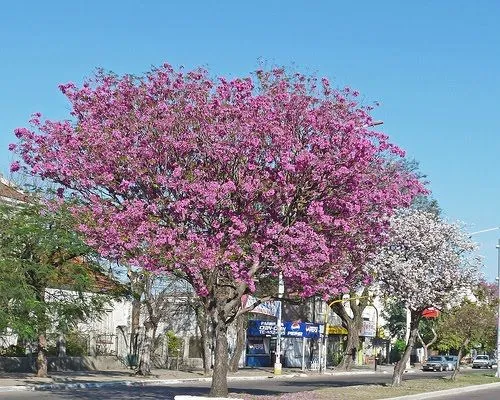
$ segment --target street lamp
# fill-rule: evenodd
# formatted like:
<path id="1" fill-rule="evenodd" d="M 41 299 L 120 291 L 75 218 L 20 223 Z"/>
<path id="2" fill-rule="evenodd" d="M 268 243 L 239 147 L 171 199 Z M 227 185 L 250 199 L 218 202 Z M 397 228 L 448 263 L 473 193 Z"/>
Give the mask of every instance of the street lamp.
<path id="1" fill-rule="evenodd" d="M 498 253 L 497 266 L 497 278 L 496 276 L 497 286 L 498 301 L 497 312 L 497 335 L 496 352 L 497 364 L 496 377 L 500 379 L 500 367 L 499 363 L 500 353 L 500 240 L 499 238 L 496 247 Z M 471 233 L 470 236 L 477 234 L 486 232 L 500 229 L 500 227 L 495 227 L 486 229 Z"/>

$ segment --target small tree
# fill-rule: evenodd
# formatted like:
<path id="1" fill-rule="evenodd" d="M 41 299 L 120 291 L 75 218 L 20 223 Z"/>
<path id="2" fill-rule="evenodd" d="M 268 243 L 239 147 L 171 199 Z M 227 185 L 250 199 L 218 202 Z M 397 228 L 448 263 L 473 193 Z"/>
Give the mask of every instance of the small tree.
<path id="1" fill-rule="evenodd" d="M 426 361 L 428 357 L 428 351 L 431 346 L 437 341 L 438 335 L 435 328 L 436 322 L 434 319 L 427 319 L 423 318 L 425 319 L 421 319 L 417 332 L 417 336 L 423 348 L 424 354 L 424 361 Z"/>
<path id="2" fill-rule="evenodd" d="M 160 322 L 164 322 L 175 313 L 180 319 L 181 312 L 174 312 L 180 307 L 187 306 L 193 291 L 186 282 L 170 274 L 155 274 L 146 270 L 141 270 L 128 266 L 127 273 L 129 280 L 129 291 L 132 297 L 131 345 L 131 354 L 138 355 L 138 368 L 135 374 L 147 376 L 151 374 L 152 356 L 155 350 L 155 342 L 164 342 L 168 339 L 159 336 L 157 332 Z M 138 333 L 141 317 L 143 321 L 144 333 L 140 348 L 138 341 Z M 171 349 L 168 343 L 166 348 Z M 185 315 L 186 320 L 190 317 Z"/>
<path id="3" fill-rule="evenodd" d="M 493 299 L 489 296 L 483 296 L 486 294 L 484 290 L 487 286 L 481 284 L 476 293 L 476 300 L 472 301 L 467 299 L 461 304 L 443 313 L 441 323 L 438 329 L 439 337 L 438 348 L 444 351 L 454 350 L 458 350 L 458 361 L 460 360 L 464 353 L 468 352 L 472 348 L 479 346 L 488 349 L 493 349 L 495 345 L 497 324 L 496 315 L 496 299 Z M 459 361 L 457 367 L 452 376 L 453 381 L 459 372 Z"/>
<path id="4" fill-rule="evenodd" d="M 405 366 L 414 345 L 423 311 L 429 307 L 442 308 L 461 300 L 477 280 L 480 260 L 471 256 L 474 246 L 469 237 L 455 224 L 446 223 L 436 215 L 418 210 L 407 210 L 399 213 L 392 218 L 387 242 L 371 266 L 377 275 L 383 292 L 405 304 L 411 314 L 409 340 L 402 359 L 395 366 L 392 383 L 396 386 L 400 385 Z"/>
<path id="5" fill-rule="evenodd" d="M 37 203 L 26 203 L 13 205 L 0 205 L 0 332 L 9 327 L 23 339 L 38 339 L 37 376 L 47 376 L 47 331 L 52 330 L 63 333 L 75 328 L 77 323 L 99 314 L 109 299 L 96 285 L 96 274 L 100 274 L 100 266 L 95 262 L 94 253 L 80 238 L 74 230 L 70 216 L 62 209 L 58 212 L 49 211 Z M 101 292 L 97 295 L 83 292 Z"/>
<path id="6" fill-rule="evenodd" d="M 390 338 L 393 339 L 395 338 L 400 339 L 404 338 L 405 334 L 406 326 L 406 311 L 404 305 L 393 298 L 388 298 L 390 299 L 386 299 L 385 305 L 383 309 L 381 314 L 383 318 L 386 322 L 384 328 L 389 331 Z"/>

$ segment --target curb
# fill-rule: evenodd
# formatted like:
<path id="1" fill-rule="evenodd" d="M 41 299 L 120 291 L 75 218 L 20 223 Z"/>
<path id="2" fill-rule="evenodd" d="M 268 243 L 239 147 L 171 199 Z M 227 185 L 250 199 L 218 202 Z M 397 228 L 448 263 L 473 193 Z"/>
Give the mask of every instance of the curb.
<path id="1" fill-rule="evenodd" d="M 228 398 L 227 397 L 223 398 L 219 397 L 214 398 L 214 397 L 199 396 L 183 395 L 176 395 L 175 397 L 174 395 L 174 400 L 228 400 Z M 244 399 L 238 398 L 230 398 L 230 400 L 242 400 Z"/>
<path id="2" fill-rule="evenodd" d="M 150 380 L 136 380 L 85 382 L 61 383 L 37 384 L 31 384 L 20 386 L 0 386 L 0 392 L 27 391 L 44 391 L 57 389 L 64 390 L 68 390 L 92 388 L 98 388 L 110 386 L 128 386 L 132 387 L 155 386 L 179 384 L 193 382 L 211 382 L 212 377 L 203 377 L 199 378 L 160 379 Z M 307 377 L 311 375 L 302 372 L 279 375 L 267 374 L 269 375 L 245 376 L 227 376 L 228 381 L 248 381 L 272 379 L 287 379 L 297 377 Z M 362 371 L 336 372 L 326 372 L 322 375 L 331 375 L 342 376 L 368 374 L 374 374 L 376 371 Z M 387 373 L 385 370 L 376 373 Z M 407 371 L 407 373 L 412 373 L 415 371 Z"/>
<path id="3" fill-rule="evenodd" d="M 0 387 L 0 393 L 11 392 L 31 391 L 34 391 L 35 389 L 34 387 L 25 385 L 22 385 L 18 386 L 8 386 Z"/>
<path id="4" fill-rule="evenodd" d="M 212 378 L 210 377 L 206 377 L 202 378 L 165 379 L 145 380 L 137 380 L 133 381 L 129 380 L 123 381 L 80 382 L 68 383 L 32 384 L 20 386 L 0 386 L 0 392 L 27 391 L 44 391 L 58 389 L 65 390 L 94 388 L 98 388 L 110 386 L 125 386 L 134 387 L 155 386 L 179 384 L 193 382 L 210 382 Z M 291 374 L 277 377 L 267 375 L 234 377 L 228 377 L 228 381 L 251 380 L 263 380 L 273 378 L 289 378 L 301 375 L 297 374 Z"/>
<path id="5" fill-rule="evenodd" d="M 434 398 L 461 393 L 465 393 L 472 392 L 489 389 L 491 388 L 500 387 L 500 382 L 495 382 L 495 383 L 475 385 L 467 386 L 456 388 L 438 391 L 421 393 L 420 394 L 408 395 L 383 399 L 386 400 L 422 400 Z"/>

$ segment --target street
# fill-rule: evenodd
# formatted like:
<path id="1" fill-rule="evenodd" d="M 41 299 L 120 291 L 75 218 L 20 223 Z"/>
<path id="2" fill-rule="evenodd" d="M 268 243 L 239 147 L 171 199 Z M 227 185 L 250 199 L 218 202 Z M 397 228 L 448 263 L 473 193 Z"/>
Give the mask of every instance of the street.
<path id="1" fill-rule="evenodd" d="M 207 395 L 209 387 L 209 383 L 190 382 L 186 384 L 172 385 L 167 387 L 163 386 L 130 387 L 122 386 L 115 386 L 93 389 L 65 390 L 25 392 L 16 392 L 0 393 L 0 399 L 26 400 L 31 399 L 49 400 L 72 399 L 86 400 L 105 399 L 115 400 L 122 399 L 171 400 L 177 394 L 200 395 Z M 392 380 L 390 374 L 362 374 L 358 375 L 336 376 L 299 377 L 261 380 L 248 380 L 229 383 L 230 392 L 234 394 L 243 393 L 258 395 L 278 395 L 282 393 L 306 391 L 335 386 L 367 385 L 388 383 Z M 431 377 L 436 379 L 449 374 L 445 372 L 441 373 L 424 374 L 418 373 L 405 375 L 405 380 Z"/>

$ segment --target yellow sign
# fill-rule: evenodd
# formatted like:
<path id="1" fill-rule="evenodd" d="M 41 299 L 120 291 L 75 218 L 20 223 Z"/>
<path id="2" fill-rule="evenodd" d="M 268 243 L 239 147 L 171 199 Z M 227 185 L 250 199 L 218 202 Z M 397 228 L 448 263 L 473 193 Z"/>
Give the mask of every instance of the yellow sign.
<path id="1" fill-rule="evenodd" d="M 347 329 L 341 326 L 336 326 L 328 325 L 327 330 L 327 334 L 330 335 L 347 335 L 348 333 Z"/>

